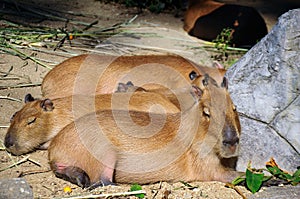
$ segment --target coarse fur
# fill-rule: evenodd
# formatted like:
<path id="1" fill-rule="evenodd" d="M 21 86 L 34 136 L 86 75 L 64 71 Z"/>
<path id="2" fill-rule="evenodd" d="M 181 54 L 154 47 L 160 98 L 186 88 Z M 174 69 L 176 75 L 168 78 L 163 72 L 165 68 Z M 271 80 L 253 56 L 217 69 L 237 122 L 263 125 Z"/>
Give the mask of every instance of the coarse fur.
<path id="1" fill-rule="evenodd" d="M 224 182 L 231 181 L 240 174 L 234 170 L 239 150 L 239 138 L 241 130 L 238 115 L 227 91 L 227 82 L 225 78 L 221 86 L 208 76 L 195 78 L 192 86 L 186 88 L 186 94 L 192 98 L 194 103 L 188 108 L 180 113 L 148 114 L 138 111 L 131 111 L 129 120 L 126 112 L 110 110 L 97 111 L 96 115 L 90 114 L 80 118 L 67 126 L 54 138 L 49 147 L 49 160 L 51 168 L 57 176 L 83 187 L 99 185 L 106 185 L 112 183 L 135 183 L 144 184 L 162 181 L 174 182 L 179 181 L 211 181 L 215 180 Z"/>
<path id="2" fill-rule="evenodd" d="M 147 55 L 125 56 L 98 55 L 94 54 L 83 54 L 66 60 L 52 69 L 44 78 L 41 87 L 43 96 L 49 98 L 58 98 L 75 94 L 91 95 L 115 92 L 119 82 L 126 82 L 131 81 L 135 85 L 143 88 L 149 90 L 162 88 L 166 88 L 171 90 L 187 86 L 193 81 L 190 79 L 189 74 L 194 70 L 199 76 L 207 73 L 218 82 L 221 82 L 226 71 L 225 69 L 207 67 L 196 64 L 191 61 L 179 56 L 173 55 Z"/>
<path id="3" fill-rule="evenodd" d="M 37 148 L 42 148 L 46 149 L 52 138 L 65 126 L 76 119 L 88 113 L 104 109 L 129 110 L 136 110 L 154 113 L 173 112 L 179 112 L 180 110 L 164 96 L 157 93 L 149 92 L 129 92 L 125 93 L 119 93 L 98 95 L 94 97 L 92 96 L 89 97 L 81 95 L 77 95 L 54 99 L 35 99 L 30 95 L 25 96 L 25 104 L 21 110 L 17 111 L 11 119 L 11 123 L 6 135 L 4 143 L 8 151 L 16 155 L 19 155 L 30 152 Z"/>

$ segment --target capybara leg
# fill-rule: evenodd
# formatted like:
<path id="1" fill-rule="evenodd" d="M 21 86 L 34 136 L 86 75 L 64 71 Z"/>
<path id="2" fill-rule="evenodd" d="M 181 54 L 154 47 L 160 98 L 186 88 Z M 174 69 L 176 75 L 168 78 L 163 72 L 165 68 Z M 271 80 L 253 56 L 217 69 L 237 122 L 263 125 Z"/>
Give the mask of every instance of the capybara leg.
<path id="1" fill-rule="evenodd" d="M 63 164 L 57 163 L 50 163 L 51 168 L 57 177 L 65 180 L 75 184 L 81 187 L 81 188 L 85 188 L 90 186 L 90 179 L 86 172 L 80 168 L 79 167 L 71 166 L 67 166 Z"/>
<path id="2" fill-rule="evenodd" d="M 110 159 L 114 162 L 111 163 L 111 166 L 105 166 L 102 172 L 102 174 L 99 181 L 91 185 L 88 189 L 91 190 L 100 186 L 116 185 L 113 182 L 114 169 L 115 163 L 115 159 Z"/>

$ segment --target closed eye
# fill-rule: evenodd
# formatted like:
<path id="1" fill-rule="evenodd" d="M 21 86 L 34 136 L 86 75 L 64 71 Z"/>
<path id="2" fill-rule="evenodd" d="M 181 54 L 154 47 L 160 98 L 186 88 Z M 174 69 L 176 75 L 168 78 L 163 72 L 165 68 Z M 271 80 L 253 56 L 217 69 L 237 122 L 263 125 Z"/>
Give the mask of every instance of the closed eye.
<path id="1" fill-rule="evenodd" d="M 234 112 L 235 110 L 236 112 L 236 106 L 234 104 L 232 108 Z"/>
<path id="2" fill-rule="evenodd" d="M 11 117 L 10 120 L 10 122 L 12 122 L 14 118 L 17 113 L 16 111 Z"/>
<path id="3" fill-rule="evenodd" d="M 203 110 L 203 115 L 209 118 L 210 116 L 210 109 L 208 107 L 204 107 Z"/>
<path id="4" fill-rule="evenodd" d="M 36 117 L 32 117 L 27 120 L 27 124 L 29 125 L 35 122 L 36 121 Z"/>

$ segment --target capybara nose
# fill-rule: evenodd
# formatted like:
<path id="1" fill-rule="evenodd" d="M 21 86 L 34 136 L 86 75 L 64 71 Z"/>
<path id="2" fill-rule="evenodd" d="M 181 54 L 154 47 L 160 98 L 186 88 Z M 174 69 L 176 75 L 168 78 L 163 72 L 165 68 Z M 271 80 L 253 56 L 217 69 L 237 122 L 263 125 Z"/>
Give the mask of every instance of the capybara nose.
<path id="1" fill-rule="evenodd" d="M 239 140 L 239 138 L 237 137 L 235 137 L 229 140 L 223 140 L 223 146 L 227 148 L 228 151 L 229 149 L 230 153 L 234 154 L 238 148 Z"/>
<path id="2" fill-rule="evenodd" d="M 11 135 L 10 133 L 7 133 L 5 137 L 5 139 L 4 144 L 6 148 L 9 148 L 13 146 L 15 142 L 15 140 Z"/>
<path id="3" fill-rule="evenodd" d="M 234 146 L 238 144 L 239 142 L 239 138 L 237 137 L 233 137 L 235 138 L 231 138 L 230 140 L 223 140 L 223 145 L 226 146 Z"/>

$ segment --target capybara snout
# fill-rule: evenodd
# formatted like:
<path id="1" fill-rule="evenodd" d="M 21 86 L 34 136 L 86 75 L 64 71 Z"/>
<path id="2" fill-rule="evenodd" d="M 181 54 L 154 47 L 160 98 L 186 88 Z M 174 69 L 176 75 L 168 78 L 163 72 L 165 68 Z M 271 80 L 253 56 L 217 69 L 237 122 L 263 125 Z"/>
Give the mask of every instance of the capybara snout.
<path id="1" fill-rule="evenodd" d="M 15 144 L 15 140 L 14 139 L 11 135 L 12 134 L 6 134 L 4 144 L 6 148 L 10 148 L 11 147 Z"/>
<path id="2" fill-rule="evenodd" d="M 238 132 L 231 127 L 230 125 L 226 124 L 223 131 L 223 138 L 222 145 L 223 157 L 224 157 L 228 158 L 237 156 L 239 151 L 239 137 Z"/>

